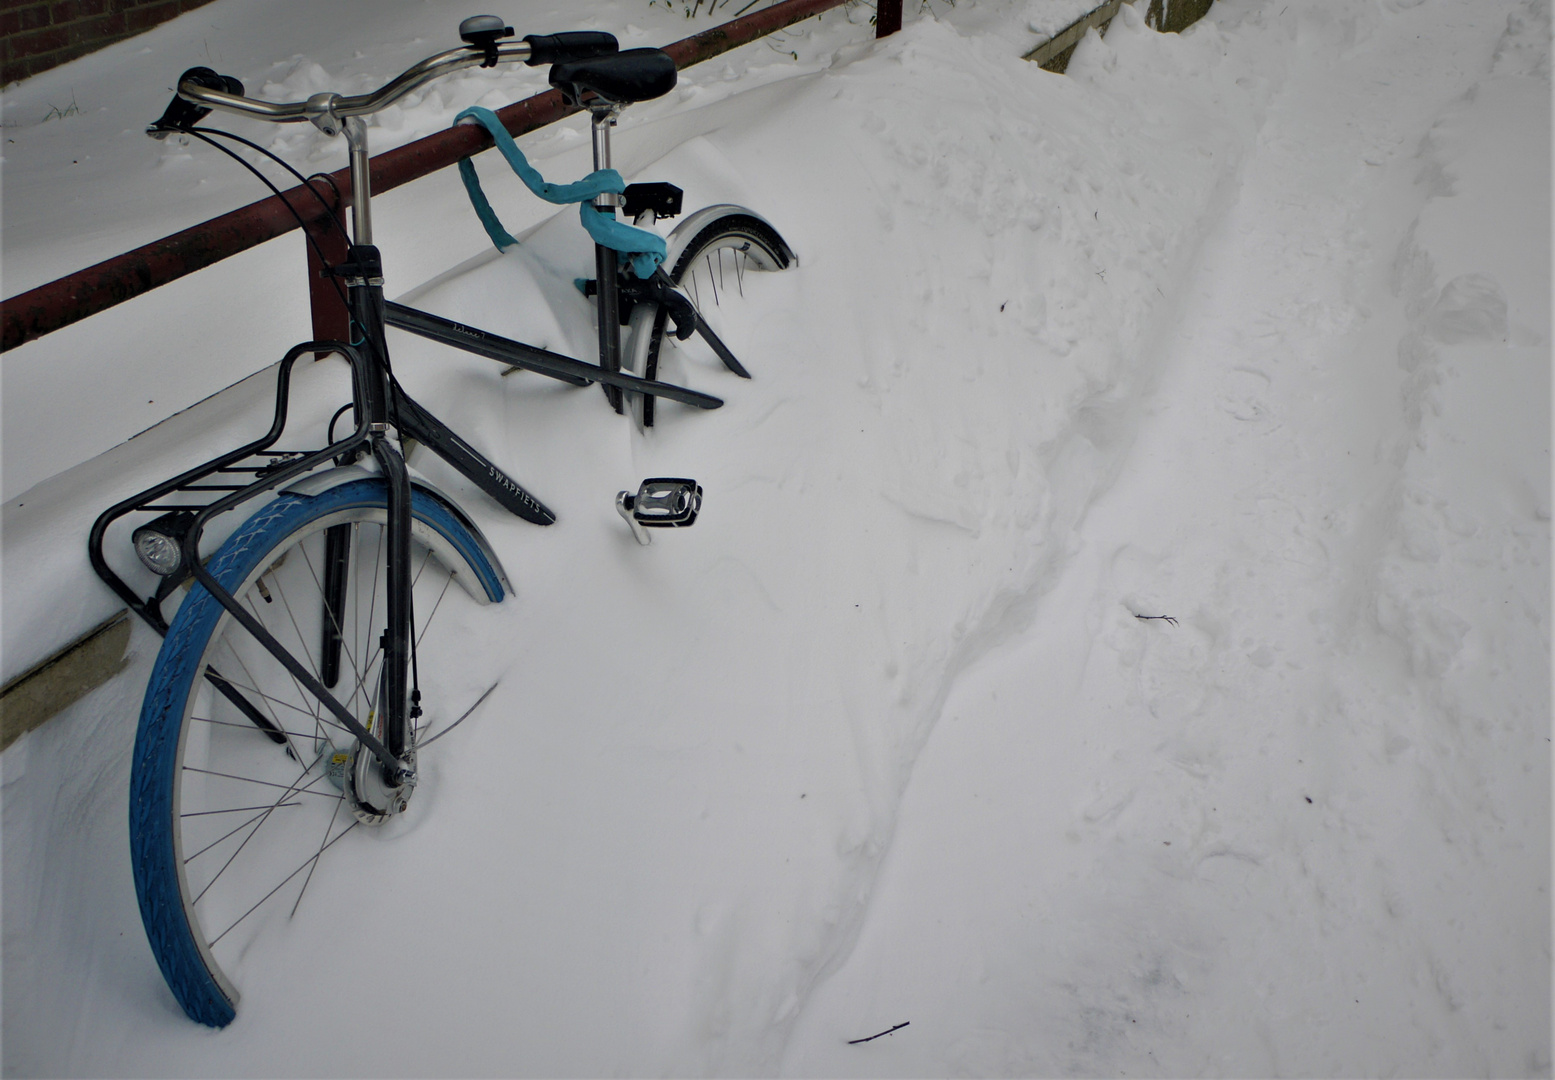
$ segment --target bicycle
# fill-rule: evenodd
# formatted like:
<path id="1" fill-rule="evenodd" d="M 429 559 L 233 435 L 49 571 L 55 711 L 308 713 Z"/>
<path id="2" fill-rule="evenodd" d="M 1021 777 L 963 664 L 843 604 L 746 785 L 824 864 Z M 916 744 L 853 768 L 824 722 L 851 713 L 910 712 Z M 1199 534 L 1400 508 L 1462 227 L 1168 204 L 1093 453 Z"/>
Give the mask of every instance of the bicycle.
<path id="1" fill-rule="evenodd" d="M 581 385 L 601 383 L 619 412 L 627 394 L 644 403 L 649 425 L 657 397 L 708 410 L 723 403 L 713 395 L 656 380 L 655 363 L 671 318 L 681 338 L 698 333 L 733 372 L 746 374 L 678 285 L 733 258 L 761 270 L 790 266 L 794 253 L 764 218 L 740 207 L 718 205 L 691 215 L 663 241 L 665 261 L 645 277 L 628 276 L 611 248 L 596 244 L 600 364 L 587 363 L 384 300 L 381 258 L 372 243 L 366 116 L 451 70 L 506 61 L 551 65 L 550 82 L 591 113 L 597 176 L 610 165 L 610 130 L 625 105 L 664 94 L 676 81 L 674 62 L 658 49 L 619 51 L 614 36 L 594 31 L 527 37 L 520 41 L 494 16 L 461 22 L 463 46 L 428 57 L 369 95 L 318 94 L 304 102 L 276 103 L 245 97 L 241 82 L 203 67 L 184 72 L 168 110 L 147 133 L 247 140 L 196 124 L 215 108 L 285 123 L 307 121 L 348 141 L 352 225 L 346 262 L 327 269 L 349 310 L 353 341 L 305 341 L 288 350 L 278 366 L 274 418 L 265 435 L 112 506 L 92 526 L 87 547 L 95 572 L 164 640 L 148 684 L 134 749 L 130 806 L 131 851 L 138 900 L 149 941 L 170 990 L 191 1019 L 222 1028 L 237 1014 L 240 957 L 286 900 L 295 914 L 323 853 L 359 825 L 381 825 L 406 811 L 417 783 L 417 755 L 468 717 L 495 685 L 449 723 L 428 717 L 438 678 L 420 663 L 433 616 L 464 620 L 458 606 L 500 603 L 511 589 L 501 560 L 471 515 L 405 463 L 406 443 L 425 445 L 512 514 L 544 526 L 556 518 L 540 501 L 405 393 L 392 373 L 385 329 L 397 327 L 483 357 Z M 352 398 L 329 419 L 322 447 L 277 449 L 287 428 L 293 367 L 306 354 L 342 356 L 349 366 Z M 650 530 L 695 523 L 703 491 L 689 478 L 651 478 L 616 502 L 641 542 Z M 602 219 L 624 206 L 642 226 L 678 211 L 679 193 L 668 184 L 626 187 L 614 181 L 591 202 Z M 142 597 L 103 556 L 109 529 L 125 531 L 156 588 Z M 239 526 L 231 512 L 263 496 L 264 502 Z M 338 439 L 334 427 L 349 411 L 353 430 Z"/>

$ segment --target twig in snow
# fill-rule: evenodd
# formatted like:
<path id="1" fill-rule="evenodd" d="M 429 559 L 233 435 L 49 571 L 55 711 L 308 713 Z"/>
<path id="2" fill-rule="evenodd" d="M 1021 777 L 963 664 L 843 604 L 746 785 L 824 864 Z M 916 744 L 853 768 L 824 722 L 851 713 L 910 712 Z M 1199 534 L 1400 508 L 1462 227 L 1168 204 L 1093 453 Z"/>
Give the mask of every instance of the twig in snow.
<path id="1" fill-rule="evenodd" d="M 500 678 L 497 683 L 493 683 L 460 717 L 435 735 L 420 741 L 417 745 L 418 750 L 423 749 L 451 731 L 471 715 L 497 687 L 500 682 Z"/>
<path id="2" fill-rule="evenodd" d="M 847 1044 L 854 1045 L 864 1043 L 888 1034 L 907 1026 L 911 1022 L 903 1022 L 884 1031 L 868 1037 L 855 1040 L 850 1040 Z"/>
<path id="3" fill-rule="evenodd" d="M 1135 618 L 1144 621 L 1148 621 L 1157 620 L 1164 621 L 1174 626 L 1178 625 L 1178 620 L 1172 616 L 1166 615 L 1160 615 L 1148 616 L 1135 613 Z"/>

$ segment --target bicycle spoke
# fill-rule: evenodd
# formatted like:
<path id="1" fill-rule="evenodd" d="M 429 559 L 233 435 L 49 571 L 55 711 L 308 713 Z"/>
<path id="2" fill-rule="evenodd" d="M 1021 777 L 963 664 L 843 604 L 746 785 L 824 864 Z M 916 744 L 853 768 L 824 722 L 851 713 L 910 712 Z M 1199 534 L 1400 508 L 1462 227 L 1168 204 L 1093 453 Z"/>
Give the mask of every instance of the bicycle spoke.
<path id="1" fill-rule="evenodd" d="M 306 638 L 296 620 L 284 587 L 277 583 L 277 591 L 281 593 L 282 603 L 291 624 L 301 643 L 311 674 L 318 680 L 321 675 L 319 665 L 314 662 L 311 649 L 307 645 Z M 299 545 L 298 548 L 314 582 L 318 586 L 318 578 L 306 545 Z M 324 722 L 323 714 L 325 710 L 321 701 L 315 703 L 316 707 L 315 719 L 316 727 Z M 304 700 L 313 700 L 313 696 L 305 690 L 295 676 L 291 676 Z M 337 722 L 332 726 L 341 727 Z M 322 586 L 320 592 L 322 598 Z"/>
<path id="2" fill-rule="evenodd" d="M 269 806 L 255 808 L 261 811 L 247 821 L 243 822 L 193 854 L 185 857 L 184 862 L 189 863 L 260 818 L 276 809 L 286 806 L 301 805 L 297 803 L 279 803 Z"/>
<path id="3" fill-rule="evenodd" d="M 415 643 L 418 647 L 430 627 L 437 610 L 452 583 L 451 575 L 444 583 L 443 588 L 433 606 L 433 610 L 428 614 L 419 635 L 415 638 Z"/>
<path id="4" fill-rule="evenodd" d="M 272 806 L 256 805 L 257 806 L 238 807 L 216 810 L 185 812 L 180 814 L 180 818 L 187 818 L 270 809 Z M 301 803 L 282 803 L 274 804 L 274 808 L 302 805 Z"/>
<path id="5" fill-rule="evenodd" d="M 233 639 L 229 638 L 224 643 L 226 649 L 238 666 L 239 670 L 249 679 L 250 683 L 257 686 L 257 682 L 242 656 L 237 651 L 233 643 Z M 284 727 L 278 715 L 271 709 L 269 718 L 277 729 Z M 229 678 L 221 676 L 228 684 L 237 687 L 238 685 Z M 276 699 L 275 704 L 283 704 Z"/>
<path id="6" fill-rule="evenodd" d="M 272 578 L 276 591 L 280 596 L 283 608 L 301 647 L 302 652 L 310 672 L 315 678 L 319 678 L 319 668 L 312 655 L 312 651 L 299 625 L 289 602 L 288 595 L 283 583 Z M 311 562 L 308 558 L 306 549 L 302 548 L 303 557 L 311 568 Z"/>
<path id="7" fill-rule="evenodd" d="M 237 857 L 268 820 L 270 816 L 268 812 L 259 817 L 258 821 L 248 835 L 227 860 L 216 874 L 194 898 L 192 902 L 196 906 L 210 888 L 215 885 Z M 294 783 L 286 788 L 287 793 L 295 792 L 299 793 L 322 794 L 309 791 L 310 783 L 309 788 L 297 789 Z M 322 775 L 311 783 L 317 783 L 319 779 L 323 779 Z M 249 779 L 241 777 L 231 777 L 240 780 Z M 344 795 L 337 795 L 336 798 L 343 799 Z M 196 773 L 207 771 L 195 769 Z M 265 783 L 259 780 L 250 782 Z M 270 786 L 283 786 L 278 784 Z"/>
<path id="8" fill-rule="evenodd" d="M 320 703 L 316 702 L 304 689 L 296 676 L 283 667 L 298 696 L 304 702 L 312 702 L 309 712 L 317 728 L 322 720 L 322 711 Z M 259 681 L 248 667 L 247 663 L 238 653 L 232 639 L 226 643 L 228 648 L 245 674 L 256 687 Z M 251 595 L 247 599 L 249 608 L 256 619 L 262 618 Z M 277 727 L 281 727 L 278 718 L 271 716 Z M 275 699 L 277 703 L 281 705 L 280 699 Z M 263 655 L 268 656 L 268 652 L 264 651 Z M 281 591 L 278 584 L 276 590 Z"/>
<path id="9" fill-rule="evenodd" d="M 321 724 L 333 727 L 349 735 L 350 731 L 331 716 L 321 716 L 290 703 L 266 694 L 255 686 L 244 685 L 227 677 L 226 681 L 235 688 L 278 706 L 290 709 Z M 285 730 L 276 718 L 276 729 Z M 245 672 L 253 680 L 252 673 Z"/>
<path id="10" fill-rule="evenodd" d="M 192 720 L 216 726 L 228 727 L 251 731 L 259 731 L 257 727 L 251 723 L 219 720 L 207 717 L 191 716 Z M 318 733 L 304 733 L 281 728 L 280 733 L 290 738 L 301 739 L 310 739 L 318 737 Z M 333 725 L 349 735 L 349 731 L 337 722 Z"/>
<path id="11" fill-rule="evenodd" d="M 263 786 L 280 788 L 284 791 L 300 794 L 312 794 L 339 799 L 340 795 L 310 790 L 313 784 L 324 778 L 322 775 L 303 788 L 296 788 L 294 783 L 286 784 L 212 770 L 185 765 L 183 770 L 204 775 L 209 775 Z"/>
<path id="12" fill-rule="evenodd" d="M 213 947 L 232 930 L 306 867 L 321 857 L 322 853 L 355 828 L 359 823 L 353 820 L 343 831 L 273 888 L 256 902 L 236 920 L 209 942 L 209 946 Z"/>
<path id="13" fill-rule="evenodd" d="M 304 881 L 288 918 L 294 917 L 310 881 L 318 861 L 328 843 L 329 834 L 338 816 L 340 808 L 344 801 L 337 803 L 324 831 L 324 837 L 310 864 L 307 876 Z"/>

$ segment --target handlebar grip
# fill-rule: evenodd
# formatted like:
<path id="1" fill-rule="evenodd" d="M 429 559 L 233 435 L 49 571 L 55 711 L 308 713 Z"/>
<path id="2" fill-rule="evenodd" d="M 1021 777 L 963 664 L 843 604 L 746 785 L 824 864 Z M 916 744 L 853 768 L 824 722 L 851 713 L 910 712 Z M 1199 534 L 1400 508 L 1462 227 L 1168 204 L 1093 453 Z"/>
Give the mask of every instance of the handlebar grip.
<path id="1" fill-rule="evenodd" d="M 529 66 L 567 62 L 614 54 L 620 49 L 616 37 L 608 32 L 596 31 L 575 31 L 548 35 L 528 35 L 523 39 L 531 48 L 531 55 L 525 62 Z"/>
<path id="2" fill-rule="evenodd" d="M 147 133 L 159 139 L 171 131 L 186 130 L 210 113 L 210 108 L 187 101 L 176 93 L 163 116 L 147 128 Z M 245 93 L 243 83 L 234 77 L 221 75 L 207 67 L 195 67 L 185 71 L 179 78 L 176 85 L 191 81 L 202 87 L 241 96 Z"/>

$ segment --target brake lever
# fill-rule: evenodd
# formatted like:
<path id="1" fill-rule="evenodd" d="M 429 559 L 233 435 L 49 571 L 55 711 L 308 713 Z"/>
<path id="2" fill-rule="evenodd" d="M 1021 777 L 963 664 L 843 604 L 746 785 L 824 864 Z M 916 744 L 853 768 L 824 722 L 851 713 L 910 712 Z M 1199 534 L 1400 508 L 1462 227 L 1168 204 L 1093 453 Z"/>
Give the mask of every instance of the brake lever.
<path id="1" fill-rule="evenodd" d="M 185 100 L 176 92 L 163 116 L 146 128 L 146 135 L 159 140 L 174 132 L 186 132 L 213 110 L 208 107 Z M 180 87 L 186 82 L 192 82 L 201 87 L 240 96 L 244 95 L 244 85 L 233 76 L 224 76 L 207 67 L 196 67 L 186 70 L 179 78 L 176 85 Z"/>

